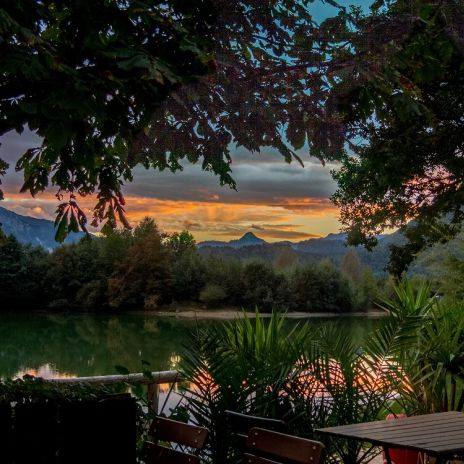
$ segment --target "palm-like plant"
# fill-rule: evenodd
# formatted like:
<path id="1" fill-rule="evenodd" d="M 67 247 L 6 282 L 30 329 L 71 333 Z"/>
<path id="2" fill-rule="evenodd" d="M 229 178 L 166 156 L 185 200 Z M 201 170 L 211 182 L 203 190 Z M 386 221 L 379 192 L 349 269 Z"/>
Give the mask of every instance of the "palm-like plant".
<path id="1" fill-rule="evenodd" d="M 377 370 L 372 362 L 372 358 L 366 350 L 365 340 L 357 338 L 340 326 L 328 325 L 322 327 L 312 352 L 306 359 L 306 373 L 319 387 L 319 395 L 305 400 L 315 403 L 312 409 L 313 414 L 314 428 L 349 424 L 377 420 L 392 397 L 392 387 L 388 380 L 385 370 Z M 357 464 L 369 462 L 379 452 L 371 448 L 364 448 L 362 444 L 338 439 L 325 441 L 328 448 L 328 462 L 343 462 L 347 464 Z"/>
<path id="2" fill-rule="evenodd" d="M 454 307 L 440 305 L 430 294 L 430 290 L 425 283 L 415 288 L 409 281 L 397 285 L 395 298 L 378 303 L 388 313 L 378 326 L 361 340 L 336 325 L 323 325 L 316 329 L 308 324 L 287 330 L 283 316 L 274 313 L 267 323 L 257 315 L 254 320 L 245 317 L 195 333 L 183 358 L 182 368 L 192 385 L 187 396 L 187 408 L 193 421 L 212 430 L 209 457 L 213 463 L 229 463 L 229 442 L 224 411 L 230 409 L 240 412 L 285 420 L 294 434 L 313 437 L 315 428 L 370 421 L 383 418 L 389 410 L 401 408 L 409 414 L 464 408 L 464 311 L 461 304 Z M 364 464 L 372 458 L 375 451 L 362 445 L 341 440 L 327 442 L 330 461 L 348 464 Z"/>
<path id="3" fill-rule="evenodd" d="M 396 376 L 397 406 L 410 415 L 452 410 L 462 411 L 464 407 L 464 309 L 462 303 L 444 304 L 430 294 L 430 287 L 426 284 L 422 284 L 417 287 L 406 281 L 396 287 L 396 297 L 392 300 L 385 300 L 379 305 L 390 313 L 367 344 L 368 349 L 377 363 L 381 361 L 388 362 L 390 366 L 389 372 Z"/>
<path id="4" fill-rule="evenodd" d="M 401 357 L 401 365 L 406 381 L 401 386 L 401 405 L 408 414 L 419 414 L 455 410 L 464 411 L 464 309 L 462 304 L 436 304 L 431 311 L 429 322 L 422 327 L 418 334 L 416 343 L 410 346 Z"/>
<path id="5" fill-rule="evenodd" d="M 293 411 L 285 392 L 287 384 L 293 382 L 298 372 L 296 368 L 309 332 L 307 328 L 296 326 L 289 330 L 284 327 L 284 317 L 274 312 L 268 322 L 261 319 L 258 313 L 253 321 L 246 317 L 204 330 L 200 330 L 195 333 L 183 357 L 182 369 L 191 383 L 187 398 L 188 408 L 192 418 L 197 424 L 208 427 L 211 431 L 210 456 L 213 463 L 226 463 L 228 458 L 229 438 L 226 425 L 224 411 L 229 409 L 245 413 L 288 420 Z"/>

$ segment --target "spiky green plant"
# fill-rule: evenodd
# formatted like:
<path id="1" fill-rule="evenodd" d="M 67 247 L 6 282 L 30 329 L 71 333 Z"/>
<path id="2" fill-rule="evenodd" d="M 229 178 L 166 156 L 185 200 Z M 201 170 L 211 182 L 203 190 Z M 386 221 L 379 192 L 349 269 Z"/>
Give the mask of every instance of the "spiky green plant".
<path id="1" fill-rule="evenodd" d="M 319 395 L 306 400 L 314 403 L 311 408 L 314 428 L 326 427 L 372 421 L 379 419 L 386 406 L 392 398 L 392 386 L 386 369 L 379 369 L 372 363 L 372 357 L 366 349 L 366 338 L 361 339 L 346 331 L 343 326 L 335 325 L 326 325 L 321 328 L 311 354 L 306 360 L 305 371 L 319 386 Z M 327 446 L 327 462 L 342 462 L 346 464 L 359 464 L 368 462 L 379 452 L 371 447 L 364 447 L 362 443 L 351 442 L 344 440 L 329 440 L 325 437 L 316 435 L 316 438 L 323 439 Z M 370 337 L 371 333 L 365 336 Z"/>
<path id="2" fill-rule="evenodd" d="M 230 322 L 204 330 L 198 330 L 194 335 L 183 357 L 182 369 L 192 385 L 187 396 L 188 408 L 193 420 L 200 425 L 208 427 L 211 431 L 210 458 L 213 463 L 226 463 L 228 458 L 229 438 L 226 425 L 224 411 L 228 409 L 249 414 L 290 420 L 296 416 L 286 394 L 287 385 L 295 381 L 298 371 L 296 367 L 310 332 L 306 326 L 295 325 L 291 330 L 284 326 L 284 317 L 274 311 L 269 320 L 261 319 L 258 312 L 253 320 L 245 316 Z"/>
<path id="3" fill-rule="evenodd" d="M 426 284 L 414 285 L 404 281 L 395 288 L 395 298 L 378 303 L 386 312 L 386 316 L 376 328 L 360 340 L 337 325 L 323 325 L 316 328 L 307 324 L 288 330 L 281 315 L 273 313 L 269 321 L 262 320 L 257 312 L 255 320 L 245 317 L 195 333 L 183 358 L 182 367 L 192 386 L 187 397 L 187 408 L 193 421 L 212 430 L 208 458 L 214 463 L 227 464 L 229 443 L 224 411 L 228 409 L 261 416 L 285 419 L 294 434 L 313 438 L 316 428 L 382 419 L 394 407 L 410 414 L 455 409 L 462 410 L 464 406 L 464 309 L 462 303 L 453 307 L 438 304 Z M 364 464 L 372 458 L 376 451 L 351 442 L 334 440 L 328 442 L 328 461 L 349 464 Z"/>
<path id="4" fill-rule="evenodd" d="M 443 304 L 437 303 L 432 309 L 429 322 L 422 327 L 418 334 L 416 343 L 411 345 L 399 358 L 406 381 L 400 387 L 401 403 L 405 411 L 409 414 L 420 414 L 455 410 L 464 411 L 464 306 L 462 302 L 453 304 Z"/>

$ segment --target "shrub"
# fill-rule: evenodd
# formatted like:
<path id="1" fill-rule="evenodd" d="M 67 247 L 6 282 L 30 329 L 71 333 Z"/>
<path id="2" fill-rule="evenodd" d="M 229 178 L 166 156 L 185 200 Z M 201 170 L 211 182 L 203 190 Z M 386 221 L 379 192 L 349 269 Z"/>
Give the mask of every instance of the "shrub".
<path id="1" fill-rule="evenodd" d="M 215 284 L 207 284 L 201 291 L 199 296 L 199 300 L 204 303 L 208 305 L 215 305 L 223 303 L 226 298 L 227 298 L 227 294 L 223 288 L 219 285 Z"/>

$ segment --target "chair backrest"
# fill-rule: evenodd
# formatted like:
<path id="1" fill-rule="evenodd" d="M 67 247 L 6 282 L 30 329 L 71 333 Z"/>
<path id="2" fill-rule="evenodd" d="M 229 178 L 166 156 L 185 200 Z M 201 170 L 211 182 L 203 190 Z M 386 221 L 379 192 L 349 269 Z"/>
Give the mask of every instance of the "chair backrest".
<path id="1" fill-rule="evenodd" d="M 225 412 L 229 429 L 235 434 L 241 435 L 245 437 L 248 436 L 248 433 L 251 428 L 256 427 L 281 432 L 287 432 L 287 424 L 281 420 L 249 415 L 229 410 L 226 410 Z"/>
<path id="2" fill-rule="evenodd" d="M 287 463 L 290 462 L 297 464 L 318 464 L 325 448 L 323 444 L 319 442 L 303 438 L 267 430 L 260 428 L 252 428 L 249 433 L 246 443 L 247 452 L 244 456 L 244 464 L 275 464 L 283 462 Z"/>
<path id="3" fill-rule="evenodd" d="M 246 441 L 250 430 L 254 427 L 259 427 L 264 429 L 282 432 L 287 432 L 287 425 L 284 421 L 280 420 L 244 414 L 229 410 L 226 410 L 225 413 L 228 427 L 229 435 L 227 439 L 228 443 L 228 451 L 231 462 L 242 462 L 242 458 L 246 448 Z"/>
<path id="4" fill-rule="evenodd" d="M 149 433 L 153 441 L 146 444 L 145 453 L 145 459 L 147 463 L 178 464 L 194 464 L 199 462 L 198 454 L 205 446 L 208 435 L 208 429 L 157 416 L 152 422 L 150 426 Z M 167 442 L 170 444 L 171 448 L 163 445 Z M 186 446 L 190 451 L 185 451 Z M 161 446 L 160 442 L 164 443 Z"/>

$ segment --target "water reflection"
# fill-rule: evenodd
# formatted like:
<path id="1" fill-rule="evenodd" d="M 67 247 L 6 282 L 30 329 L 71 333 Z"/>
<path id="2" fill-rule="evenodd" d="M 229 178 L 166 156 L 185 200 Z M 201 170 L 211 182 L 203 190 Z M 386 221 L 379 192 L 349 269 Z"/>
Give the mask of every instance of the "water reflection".
<path id="1" fill-rule="evenodd" d="M 0 378 L 15 377 L 27 374 L 49 377 L 59 377 L 109 375 L 118 373 L 115 366 L 124 366 L 132 372 L 140 372 L 148 367 L 141 362 L 148 362 L 149 370 L 166 370 L 177 367 L 182 346 L 188 335 L 196 326 L 196 321 L 184 321 L 172 319 L 160 319 L 135 315 L 122 315 L 118 316 L 79 314 L 1 314 L 0 319 Z"/>
<path id="2" fill-rule="evenodd" d="M 23 376 L 28 375 L 36 377 L 40 377 L 46 379 L 55 379 L 59 378 L 62 379 L 69 378 L 73 378 L 78 377 L 74 374 L 63 372 L 58 371 L 55 366 L 49 363 L 45 363 L 37 368 L 26 368 L 21 370 L 14 374 L 13 378 L 22 378 Z"/>
<path id="3" fill-rule="evenodd" d="M 66 377 L 108 375 L 117 374 L 116 366 L 123 366 L 132 372 L 140 372 L 148 369 L 153 371 L 177 369 L 182 351 L 190 333 L 198 327 L 221 323 L 215 320 L 187 320 L 130 314 L 118 315 L 17 313 L 2 313 L 0 317 L 0 378 L 17 377 L 27 374 L 48 378 L 55 377 Z M 372 325 L 372 320 L 350 319 L 344 318 L 342 322 L 348 330 L 362 334 Z M 327 323 L 338 323 L 332 320 Z"/>

